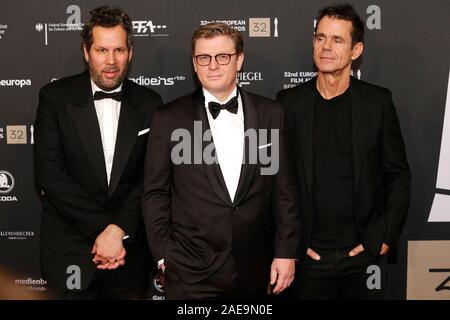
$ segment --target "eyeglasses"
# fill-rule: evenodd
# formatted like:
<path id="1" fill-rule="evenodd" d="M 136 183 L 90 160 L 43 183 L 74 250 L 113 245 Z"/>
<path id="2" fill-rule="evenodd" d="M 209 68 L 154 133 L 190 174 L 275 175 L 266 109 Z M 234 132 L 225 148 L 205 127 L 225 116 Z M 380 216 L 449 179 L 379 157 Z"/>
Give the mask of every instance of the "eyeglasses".
<path id="1" fill-rule="evenodd" d="M 232 55 L 233 56 L 238 54 L 236 53 L 230 54 L 226 53 L 223 53 L 213 56 L 205 54 L 197 55 L 196 54 L 195 59 L 198 65 L 203 66 L 208 66 L 210 63 L 212 58 L 214 57 L 216 61 L 219 65 L 227 65 L 230 63 Z"/>

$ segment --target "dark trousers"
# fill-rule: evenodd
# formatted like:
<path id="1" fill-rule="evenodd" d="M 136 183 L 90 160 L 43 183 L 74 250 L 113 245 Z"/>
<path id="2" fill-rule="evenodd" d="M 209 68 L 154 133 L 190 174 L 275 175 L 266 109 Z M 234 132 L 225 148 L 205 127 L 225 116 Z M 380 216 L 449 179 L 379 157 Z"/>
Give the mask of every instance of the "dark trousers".
<path id="1" fill-rule="evenodd" d="M 50 285 L 48 286 L 49 299 L 66 300 L 121 300 L 140 299 L 144 297 L 146 287 L 143 287 L 138 290 L 130 291 L 123 291 L 120 286 L 117 280 L 115 270 L 97 270 L 88 288 L 82 291 L 71 290 L 54 287 Z"/>
<path id="2" fill-rule="evenodd" d="M 318 262 L 307 256 L 297 264 L 295 278 L 292 288 L 293 299 L 312 300 L 349 299 L 379 299 L 383 298 L 383 289 L 386 283 L 385 279 L 386 265 L 386 257 L 381 257 L 376 261 L 371 261 L 368 256 L 364 251 L 353 257 L 348 255 L 352 248 L 346 248 L 342 249 L 313 249 L 322 257 Z M 378 282 L 380 286 L 373 285 Z M 378 275 L 381 279 L 375 279 Z"/>
<path id="3" fill-rule="evenodd" d="M 174 273 L 168 268 L 165 271 L 165 276 L 166 280 L 165 285 L 165 296 L 167 300 L 214 300 L 218 299 L 222 300 L 241 299 L 244 294 L 240 287 L 238 274 L 235 265 L 233 257 L 230 255 L 216 272 L 204 280 L 198 283 L 185 283 L 178 275 Z"/>

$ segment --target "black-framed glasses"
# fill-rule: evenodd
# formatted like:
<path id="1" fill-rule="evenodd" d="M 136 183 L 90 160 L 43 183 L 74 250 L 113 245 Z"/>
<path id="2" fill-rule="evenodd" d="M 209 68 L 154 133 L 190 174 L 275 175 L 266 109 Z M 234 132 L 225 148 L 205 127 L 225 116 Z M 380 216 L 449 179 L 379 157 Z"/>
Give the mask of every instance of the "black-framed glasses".
<path id="1" fill-rule="evenodd" d="M 209 55 L 205 54 L 195 55 L 195 59 L 198 65 L 203 66 L 208 66 L 210 63 L 212 58 L 214 57 L 216 61 L 219 65 L 227 65 L 230 63 L 232 55 L 233 56 L 238 54 L 236 53 L 231 54 L 227 53 L 221 53 L 214 56 Z"/>

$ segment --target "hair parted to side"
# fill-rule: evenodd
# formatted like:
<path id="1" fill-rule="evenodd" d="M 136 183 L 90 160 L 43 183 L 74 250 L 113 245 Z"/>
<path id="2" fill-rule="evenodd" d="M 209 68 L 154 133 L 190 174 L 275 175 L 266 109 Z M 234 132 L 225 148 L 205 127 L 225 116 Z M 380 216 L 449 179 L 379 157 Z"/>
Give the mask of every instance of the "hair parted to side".
<path id="1" fill-rule="evenodd" d="M 209 23 L 202 26 L 195 31 L 192 37 L 191 41 L 192 51 L 192 55 L 196 54 L 195 53 L 195 49 L 196 41 L 201 38 L 207 38 L 205 39 L 213 38 L 219 36 L 226 36 L 230 37 L 233 41 L 235 46 L 236 53 L 239 54 L 243 52 L 243 40 L 242 36 L 239 31 L 235 30 L 227 24 L 225 23 L 212 22 L 214 23 Z"/>
<path id="2" fill-rule="evenodd" d="M 119 25 L 123 27 L 127 34 L 127 46 L 130 50 L 132 46 L 132 36 L 133 30 L 131 17 L 119 7 L 102 6 L 94 9 L 90 11 L 91 17 L 90 21 L 85 24 L 81 33 L 82 41 L 82 47 L 86 47 L 88 52 L 93 42 L 93 38 L 92 33 L 95 26 L 99 26 L 107 28 L 112 27 Z"/>
<path id="3" fill-rule="evenodd" d="M 334 18 L 348 21 L 352 22 L 352 30 L 351 34 L 352 40 L 352 46 L 359 42 L 364 42 L 364 24 L 362 20 L 358 14 L 353 7 L 353 6 L 347 3 L 339 4 L 328 6 L 320 10 L 319 11 L 317 19 L 316 30 L 317 32 L 317 27 L 321 19 L 326 16 Z"/>

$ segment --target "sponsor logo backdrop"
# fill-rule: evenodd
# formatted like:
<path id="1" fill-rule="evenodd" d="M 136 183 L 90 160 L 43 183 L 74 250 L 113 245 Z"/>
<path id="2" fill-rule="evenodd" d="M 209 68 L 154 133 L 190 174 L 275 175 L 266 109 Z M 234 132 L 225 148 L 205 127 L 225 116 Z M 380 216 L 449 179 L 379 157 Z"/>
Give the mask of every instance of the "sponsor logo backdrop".
<path id="1" fill-rule="evenodd" d="M 450 37 L 447 14 L 450 10 L 450 3 L 446 0 L 435 0 L 424 6 L 422 1 L 359 0 L 353 2 L 366 24 L 366 45 L 363 57 L 354 67 L 353 74 L 359 78 L 391 89 L 401 124 L 413 176 L 412 198 L 409 215 L 400 242 L 398 263 L 388 267 L 387 297 L 394 299 L 417 298 L 448 298 L 448 289 L 435 290 L 450 274 L 449 260 L 444 258 L 450 250 L 450 231 L 450 105 L 448 96 Z M 85 67 L 82 59 L 80 31 L 83 23 L 89 19 L 89 11 L 106 1 L 48 1 L 3 0 L 0 5 L 0 254 L 0 268 L 18 275 L 5 285 L 27 286 L 41 292 L 47 283 L 41 277 L 39 260 L 40 202 L 34 186 L 32 161 L 33 127 L 39 89 L 46 83 L 65 76 L 81 72 Z M 317 9 L 331 2 L 320 0 L 281 0 L 215 1 L 152 0 L 148 1 L 109 1 L 109 5 L 121 5 L 134 19 L 134 60 L 129 75 L 135 82 L 152 88 L 161 94 L 165 102 L 192 91 L 196 85 L 190 57 L 190 37 L 197 26 L 213 21 L 225 21 L 242 32 L 245 42 L 245 57 L 244 68 L 238 77 L 239 83 L 247 90 L 273 98 L 278 90 L 303 83 L 315 75 L 311 54 L 312 37 Z M 155 273 L 149 298 L 158 299 L 162 298 L 160 276 Z M 413 281 L 417 274 L 427 275 L 432 283 L 426 288 Z M 437 240 L 435 254 L 429 257 L 427 246 L 435 242 L 418 243 L 413 240 Z"/>

